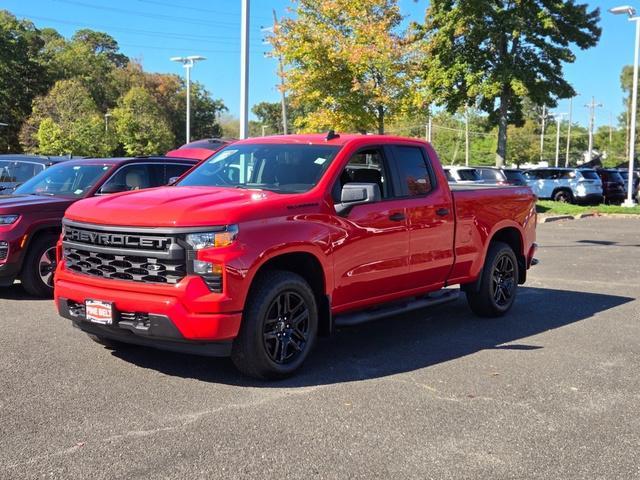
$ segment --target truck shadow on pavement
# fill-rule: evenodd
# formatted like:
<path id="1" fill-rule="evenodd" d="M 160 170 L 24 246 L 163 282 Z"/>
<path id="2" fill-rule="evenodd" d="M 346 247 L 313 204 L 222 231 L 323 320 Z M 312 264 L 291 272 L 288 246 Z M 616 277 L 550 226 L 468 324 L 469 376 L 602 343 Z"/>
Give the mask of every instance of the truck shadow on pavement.
<path id="1" fill-rule="evenodd" d="M 529 287 L 520 287 L 515 305 L 509 314 L 499 319 L 484 319 L 474 316 L 467 307 L 464 295 L 455 303 L 385 319 L 355 327 L 341 329 L 329 338 L 321 338 L 300 372 L 292 378 L 275 382 L 261 382 L 245 378 L 236 371 L 229 359 L 216 359 L 162 352 L 147 348 L 125 346 L 112 351 L 113 355 L 144 368 L 150 368 L 169 375 L 240 386 L 279 388 L 290 388 L 332 384 L 378 378 L 428 367 L 487 349 L 512 350 L 526 356 L 546 347 L 541 340 L 521 341 L 527 337 L 575 323 L 634 300 L 628 297 L 582 292 Z"/>

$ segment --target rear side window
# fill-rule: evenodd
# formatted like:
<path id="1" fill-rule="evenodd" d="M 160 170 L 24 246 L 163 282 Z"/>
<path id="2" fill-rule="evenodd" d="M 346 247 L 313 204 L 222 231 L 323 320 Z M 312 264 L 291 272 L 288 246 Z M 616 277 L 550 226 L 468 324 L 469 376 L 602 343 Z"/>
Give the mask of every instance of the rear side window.
<path id="1" fill-rule="evenodd" d="M 429 193 L 433 188 L 432 176 L 424 155 L 422 149 L 418 147 L 402 146 L 392 146 L 393 154 L 397 168 L 399 184 L 401 191 L 398 193 L 402 196 L 414 196 L 423 195 Z"/>
<path id="2" fill-rule="evenodd" d="M 482 180 L 482 178 L 478 171 L 474 169 L 459 169 L 457 172 L 461 180 L 466 181 L 477 181 Z"/>
<path id="3" fill-rule="evenodd" d="M 592 170 L 580 170 L 580 172 L 585 179 L 592 180 L 598 180 L 599 178 L 596 172 Z"/>
<path id="4" fill-rule="evenodd" d="M 504 179 L 501 172 L 497 170 L 491 169 L 480 169 L 478 171 L 480 175 L 483 180 L 492 181 L 496 180 L 501 181 L 505 180 Z"/>
<path id="5" fill-rule="evenodd" d="M 504 173 L 508 180 L 513 181 L 519 181 L 524 182 L 525 180 L 524 176 L 523 176 L 522 172 L 505 170 Z"/>

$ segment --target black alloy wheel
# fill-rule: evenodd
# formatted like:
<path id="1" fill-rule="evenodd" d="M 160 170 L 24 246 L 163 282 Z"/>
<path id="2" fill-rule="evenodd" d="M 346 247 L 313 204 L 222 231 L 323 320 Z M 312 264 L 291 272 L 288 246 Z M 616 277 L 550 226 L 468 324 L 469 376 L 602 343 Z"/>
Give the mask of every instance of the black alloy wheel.
<path id="1" fill-rule="evenodd" d="M 310 329 L 310 318 L 309 309 L 304 299 L 294 291 L 285 291 L 275 298 L 268 309 L 264 323 L 263 334 L 264 347 L 270 359 L 278 364 L 288 364 L 295 360 L 304 350 L 308 342 Z"/>
<path id="2" fill-rule="evenodd" d="M 503 254 L 496 261 L 492 274 L 492 278 L 491 289 L 494 301 L 497 306 L 502 307 L 509 305 L 514 294 L 517 283 L 515 276 L 515 266 L 511 255 Z"/>

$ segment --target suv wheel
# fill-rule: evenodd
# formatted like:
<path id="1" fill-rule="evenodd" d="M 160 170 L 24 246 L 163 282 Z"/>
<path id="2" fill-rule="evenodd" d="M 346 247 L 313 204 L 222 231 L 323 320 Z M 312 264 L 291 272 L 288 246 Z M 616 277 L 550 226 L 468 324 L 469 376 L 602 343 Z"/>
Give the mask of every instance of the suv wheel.
<path id="1" fill-rule="evenodd" d="M 232 351 L 232 361 L 241 372 L 249 376 L 260 379 L 275 379 L 287 377 L 300 368 L 313 346 L 317 335 L 318 321 L 318 311 L 314 293 L 304 279 L 295 273 L 282 271 L 271 271 L 258 278 L 248 298 L 239 335 L 234 341 Z"/>
<path id="2" fill-rule="evenodd" d="M 471 310 L 479 316 L 488 317 L 496 317 L 504 315 L 512 306 L 516 296 L 518 284 L 518 262 L 514 252 L 510 246 L 502 242 L 493 242 L 489 248 L 482 273 L 479 291 L 466 291 L 467 299 Z"/>
<path id="3" fill-rule="evenodd" d="M 570 191 L 566 190 L 562 189 L 564 190 L 559 190 L 554 193 L 553 198 L 554 201 L 564 203 L 573 203 L 574 201 L 573 195 Z"/>
<path id="4" fill-rule="evenodd" d="M 22 270 L 21 281 L 24 288 L 28 293 L 34 296 L 49 298 L 53 296 L 53 287 L 54 275 L 57 264 L 56 259 L 56 244 L 58 237 L 53 235 L 46 235 L 36 239 L 30 246 L 25 259 Z"/>

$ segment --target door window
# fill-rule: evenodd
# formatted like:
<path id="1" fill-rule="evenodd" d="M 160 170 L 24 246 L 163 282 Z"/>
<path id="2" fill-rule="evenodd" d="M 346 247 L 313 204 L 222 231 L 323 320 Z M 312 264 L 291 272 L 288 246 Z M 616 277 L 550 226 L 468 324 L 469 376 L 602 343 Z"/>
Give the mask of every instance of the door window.
<path id="1" fill-rule="evenodd" d="M 104 184 L 100 190 L 101 194 L 113 193 L 140 190 L 160 185 L 155 177 L 154 165 L 150 164 L 130 164 L 121 168 Z"/>
<path id="2" fill-rule="evenodd" d="M 339 179 L 334 186 L 333 195 L 334 201 L 339 202 L 341 198 L 342 187 L 347 183 L 373 183 L 378 184 L 383 199 L 391 197 L 390 185 L 386 173 L 384 158 L 380 149 L 375 148 L 360 151 L 353 155 L 343 170 Z"/>
<path id="3" fill-rule="evenodd" d="M 408 146 L 393 146 L 392 149 L 397 167 L 399 184 L 401 189 L 397 196 L 415 196 L 427 194 L 433 189 L 432 175 L 421 148 Z"/>

